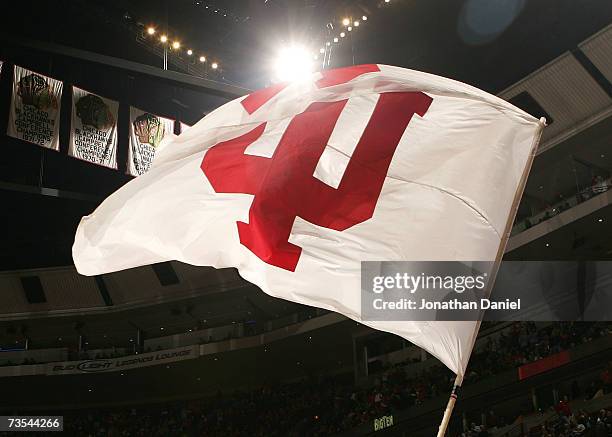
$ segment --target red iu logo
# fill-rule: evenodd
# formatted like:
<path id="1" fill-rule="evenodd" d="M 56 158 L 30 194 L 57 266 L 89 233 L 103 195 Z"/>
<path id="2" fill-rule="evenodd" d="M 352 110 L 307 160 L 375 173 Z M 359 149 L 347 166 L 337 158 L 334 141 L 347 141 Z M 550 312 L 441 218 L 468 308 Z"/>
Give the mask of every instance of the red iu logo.
<path id="1" fill-rule="evenodd" d="M 237 222 L 240 242 L 266 263 L 294 272 L 303 249 L 288 241 L 296 217 L 326 228 L 342 231 L 371 218 L 373 213 L 394 153 L 407 126 L 414 114 L 424 116 L 433 100 L 422 92 L 389 92 L 381 93 L 371 117 L 354 151 L 337 189 L 312 176 L 347 100 L 331 102 L 314 102 L 291 120 L 271 158 L 247 155 L 245 149 L 264 134 L 266 123 L 261 124 L 245 134 L 233 139 L 216 144 L 205 154 L 201 168 L 217 193 L 243 193 L 255 195 L 249 211 L 249 223 Z M 365 65 L 325 72 L 323 78 L 316 83 L 320 88 L 346 82 L 362 74 L 379 70 L 376 65 Z M 283 89 L 281 85 L 250 94 L 242 103 L 248 112 L 252 113 Z"/>

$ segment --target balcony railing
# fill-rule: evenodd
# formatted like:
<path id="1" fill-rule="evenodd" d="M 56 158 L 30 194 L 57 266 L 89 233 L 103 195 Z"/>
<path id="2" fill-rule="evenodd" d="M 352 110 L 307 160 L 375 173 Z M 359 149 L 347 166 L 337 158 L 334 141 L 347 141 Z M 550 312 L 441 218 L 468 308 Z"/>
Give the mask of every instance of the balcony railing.
<path id="1" fill-rule="evenodd" d="M 515 235 L 552 218 L 557 215 L 582 203 L 600 194 L 607 192 L 612 186 L 612 177 L 606 180 L 599 178 L 594 181 L 592 185 L 577 192 L 570 197 L 561 199 L 556 203 L 541 210 L 529 217 L 517 218 L 513 227 L 511 235 Z"/>

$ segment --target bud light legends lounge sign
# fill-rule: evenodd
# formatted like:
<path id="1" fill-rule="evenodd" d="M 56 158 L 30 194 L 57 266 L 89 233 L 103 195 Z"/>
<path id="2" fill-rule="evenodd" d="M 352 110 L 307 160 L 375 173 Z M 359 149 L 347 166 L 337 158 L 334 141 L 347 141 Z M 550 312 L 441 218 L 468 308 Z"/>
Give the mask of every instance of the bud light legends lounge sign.
<path id="1" fill-rule="evenodd" d="M 197 346 L 192 346 L 180 348 L 128 356 L 117 358 L 93 360 L 74 361 L 48 364 L 47 375 L 55 375 L 93 373 L 119 371 L 164 364 L 197 358 L 198 354 Z"/>

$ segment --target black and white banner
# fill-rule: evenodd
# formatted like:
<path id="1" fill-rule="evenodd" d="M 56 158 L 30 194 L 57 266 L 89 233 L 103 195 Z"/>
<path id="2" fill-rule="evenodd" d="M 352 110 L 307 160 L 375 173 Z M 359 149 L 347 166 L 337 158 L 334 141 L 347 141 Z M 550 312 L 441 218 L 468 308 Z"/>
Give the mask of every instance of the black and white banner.
<path id="1" fill-rule="evenodd" d="M 197 345 L 179 348 L 147 353 L 116 358 L 87 360 L 51 363 L 47 364 L 46 375 L 53 375 L 93 373 L 121 371 L 131 369 L 140 368 L 176 362 L 197 358 L 199 354 L 199 350 Z"/>
<path id="2" fill-rule="evenodd" d="M 155 156 L 156 151 L 161 145 L 164 138 L 173 136 L 174 126 L 174 120 L 152 114 L 130 106 L 130 141 L 128 171 L 130 175 L 137 176 L 142 175 L 148 171 Z"/>
<path id="3" fill-rule="evenodd" d="M 45 147 L 55 150 L 59 150 L 59 119 L 62 89 L 63 85 L 61 81 L 36 73 L 15 65 L 12 95 L 7 135 Z"/>
<path id="4" fill-rule="evenodd" d="M 73 86 L 71 127 L 70 136 L 69 155 L 89 162 L 116 169 L 117 165 L 117 134 L 118 102 L 101 97 Z"/>

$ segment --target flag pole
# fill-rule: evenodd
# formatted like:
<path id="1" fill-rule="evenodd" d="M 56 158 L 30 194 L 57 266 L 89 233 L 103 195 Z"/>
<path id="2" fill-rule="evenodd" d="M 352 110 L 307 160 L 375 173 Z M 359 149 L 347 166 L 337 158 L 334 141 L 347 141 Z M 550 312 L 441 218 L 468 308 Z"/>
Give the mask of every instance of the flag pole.
<path id="1" fill-rule="evenodd" d="M 526 183 L 529 173 L 539 145 L 543 129 L 546 125 L 546 121 L 545 117 L 541 117 L 539 121 L 539 129 L 534 138 L 531 147 L 531 152 L 525 169 L 520 180 L 511 209 L 511 212 L 506 223 L 504 234 L 496 257 L 496 261 L 494 265 L 492 279 L 489 283 L 488 295 L 490 295 L 493 284 L 499 268 L 499 266 L 509 238 L 511 230 Z M 457 399 L 458 391 L 462 383 L 463 377 L 457 375 L 443 418 L 438 431 L 437 437 L 444 437 Z M 475 331 L 476 335 L 479 331 L 481 319 L 479 320 L 477 329 Z M 477 337 L 474 334 L 473 345 Z"/>
<path id="2" fill-rule="evenodd" d="M 497 252 L 492 278 L 487 294 L 490 295 L 502 257 L 506 249 L 514 221 L 523 192 L 527 183 L 527 177 L 536 154 L 542 133 L 546 124 L 546 118 L 541 116 L 539 129 L 535 136 L 531 145 L 531 152 L 526 166 L 520 179 L 518 188 L 514 194 L 514 199 L 512 203 L 511 211 L 507 221 L 502 240 Z M 439 428 L 437 437 L 444 437 L 447 428 L 457 400 L 457 394 L 464 378 L 457 375 L 450 397 Z M 479 319 L 475 334 L 480 330 L 480 321 Z M 471 347 L 476 341 L 476 334 Z"/>
<path id="3" fill-rule="evenodd" d="M 458 375 L 455 380 L 455 382 L 452 390 L 450 396 L 443 418 L 438 431 L 437 437 L 444 437 L 456 402 L 459 388 L 460 388 L 462 382 L 462 378 Z"/>

